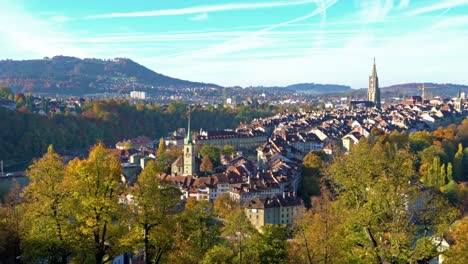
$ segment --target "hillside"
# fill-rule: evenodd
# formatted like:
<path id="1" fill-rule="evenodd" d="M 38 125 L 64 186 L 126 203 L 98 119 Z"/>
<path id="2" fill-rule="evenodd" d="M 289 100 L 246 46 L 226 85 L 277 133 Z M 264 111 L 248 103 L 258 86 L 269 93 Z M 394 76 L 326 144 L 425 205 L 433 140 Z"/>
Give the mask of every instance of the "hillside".
<path id="1" fill-rule="evenodd" d="M 155 72 L 127 58 L 117 58 L 112 60 L 90 59 L 81 59 L 73 57 L 59 56 L 35 60 L 24 60 L 20 61 L 12 60 L 4 60 L 0 61 L 0 83 L 5 86 L 10 87 L 16 91 L 42 93 L 78 94 L 110 92 L 118 92 L 137 88 L 142 89 L 173 88 L 178 89 L 200 87 L 213 87 L 220 88 L 218 85 L 187 81 L 169 77 Z"/>
<path id="2" fill-rule="evenodd" d="M 387 97 L 391 96 L 395 96 L 399 97 L 415 95 L 421 95 L 421 91 L 419 87 L 423 86 L 423 83 L 407 83 L 405 84 L 399 84 L 381 88 L 381 92 L 383 96 Z M 430 96 L 456 96 L 459 88 L 462 92 L 464 91 L 468 91 L 468 85 L 451 84 L 425 83 L 426 89 L 426 94 Z"/>
<path id="3" fill-rule="evenodd" d="M 333 84 L 327 84 L 305 83 L 298 83 L 300 84 L 295 84 L 287 86 L 281 87 L 276 86 L 274 87 L 257 87 L 259 88 L 273 90 L 280 92 L 296 93 L 313 94 L 323 94 L 334 93 L 349 92 L 353 89 L 349 86 Z"/>

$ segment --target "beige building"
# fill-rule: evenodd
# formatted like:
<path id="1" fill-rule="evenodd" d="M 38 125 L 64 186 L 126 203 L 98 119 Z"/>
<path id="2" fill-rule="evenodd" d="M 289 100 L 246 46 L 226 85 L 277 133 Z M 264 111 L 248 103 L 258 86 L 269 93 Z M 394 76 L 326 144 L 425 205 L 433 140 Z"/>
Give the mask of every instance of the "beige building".
<path id="1" fill-rule="evenodd" d="M 304 208 L 302 200 L 293 193 L 284 193 L 281 195 L 266 196 L 261 197 L 259 196 L 251 198 L 244 203 L 244 210 L 248 219 L 254 227 L 261 231 L 262 227 L 268 224 L 277 225 L 292 225 L 298 218 Z"/>

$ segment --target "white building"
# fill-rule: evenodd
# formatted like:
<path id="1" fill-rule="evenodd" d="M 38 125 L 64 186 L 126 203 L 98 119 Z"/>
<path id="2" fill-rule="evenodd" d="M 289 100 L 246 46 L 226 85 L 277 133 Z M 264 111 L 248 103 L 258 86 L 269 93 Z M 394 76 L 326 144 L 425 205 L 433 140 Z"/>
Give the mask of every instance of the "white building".
<path id="1" fill-rule="evenodd" d="M 132 99 L 136 99 L 145 100 L 146 98 L 146 92 L 140 91 L 132 91 L 130 92 L 130 96 Z"/>

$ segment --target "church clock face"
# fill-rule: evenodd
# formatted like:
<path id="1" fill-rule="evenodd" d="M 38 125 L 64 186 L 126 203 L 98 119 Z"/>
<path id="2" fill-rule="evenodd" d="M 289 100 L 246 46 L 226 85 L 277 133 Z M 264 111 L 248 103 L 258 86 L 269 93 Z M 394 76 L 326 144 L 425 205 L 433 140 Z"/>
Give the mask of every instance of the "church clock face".
<path id="1" fill-rule="evenodd" d="M 191 155 L 188 151 L 185 155 L 188 159 Z"/>

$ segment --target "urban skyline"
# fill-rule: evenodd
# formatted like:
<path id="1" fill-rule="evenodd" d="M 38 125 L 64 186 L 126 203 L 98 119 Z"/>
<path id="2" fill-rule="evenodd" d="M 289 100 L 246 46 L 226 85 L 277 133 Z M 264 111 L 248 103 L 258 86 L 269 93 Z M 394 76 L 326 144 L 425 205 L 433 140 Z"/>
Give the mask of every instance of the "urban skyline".
<path id="1" fill-rule="evenodd" d="M 7 0 L 0 3 L 1 11 L 0 42 L 4 48 L 0 52 L 0 59 L 27 59 L 58 55 L 104 58 L 128 57 L 160 73 L 179 78 L 196 81 L 211 82 L 226 86 L 241 85 L 284 85 L 305 82 L 345 84 L 357 88 L 367 87 L 367 79 L 362 77 L 368 74 L 373 57 L 377 58 L 381 86 L 409 82 L 468 83 L 464 70 L 468 53 L 464 45 L 468 42 L 467 18 L 468 0 L 420 1 L 377 1 L 337 1 L 333 0 L 313 1 L 185 1 L 181 4 L 170 1 L 146 2 L 121 2 L 116 4 L 110 1 L 61 3 L 61 1 Z"/>

